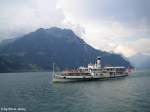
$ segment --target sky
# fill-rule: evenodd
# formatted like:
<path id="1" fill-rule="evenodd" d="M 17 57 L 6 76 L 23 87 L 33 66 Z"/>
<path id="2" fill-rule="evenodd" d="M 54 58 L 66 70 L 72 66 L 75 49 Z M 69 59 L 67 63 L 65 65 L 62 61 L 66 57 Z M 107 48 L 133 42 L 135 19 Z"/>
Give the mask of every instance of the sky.
<path id="1" fill-rule="evenodd" d="M 144 54 L 146 55 L 150 55 L 150 12 L 149 14 L 150 8 L 150 0 L 0 0 L 0 40 L 17 37 L 33 31 L 39 28 L 49 28 L 53 26 L 57 26 L 63 28 L 68 28 L 73 30 L 76 34 L 82 38 L 89 44 L 95 48 L 105 51 L 119 53 L 127 57 L 130 57 L 138 53 Z"/>

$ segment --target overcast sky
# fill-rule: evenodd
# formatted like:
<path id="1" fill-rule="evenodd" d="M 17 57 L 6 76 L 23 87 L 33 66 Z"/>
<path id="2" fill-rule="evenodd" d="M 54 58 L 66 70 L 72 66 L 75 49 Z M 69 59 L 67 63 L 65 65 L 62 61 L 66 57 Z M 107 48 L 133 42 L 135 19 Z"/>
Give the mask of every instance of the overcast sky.
<path id="1" fill-rule="evenodd" d="M 0 40 L 7 38 L 13 38 L 35 30 L 40 27 L 44 28 L 48 28 L 52 26 L 57 26 L 63 28 L 69 28 L 71 29 L 88 43 L 94 47 L 102 50 L 120 53 L 128 57 L 133 55 L 137 53 L 142 53 L 150 56 L 150 0 L 0 0 Z"/>

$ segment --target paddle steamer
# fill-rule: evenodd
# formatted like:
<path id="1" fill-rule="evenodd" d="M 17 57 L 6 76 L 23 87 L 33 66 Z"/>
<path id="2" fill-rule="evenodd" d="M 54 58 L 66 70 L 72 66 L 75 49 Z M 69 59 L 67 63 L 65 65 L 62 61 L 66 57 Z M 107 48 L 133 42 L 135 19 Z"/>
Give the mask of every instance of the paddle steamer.
<path id="1" fill-rule="evenodd" d="M 53 69 L 53 73 L 52 77 L 53 75 L 52 81 L 54 82 L 58 82 L 75 81 L 89 81 L 93 80 L 108 79 L 119 77 L 123 77 L 128 76 L 128 70 L 123 66 L 117 66 L 111 67 L 113 66 L 109 67 L 108 66 L 102 67 L 101 64 L 101 59 L 102 58 L 98 57 L 95 64 L 88 64 L 88 66 L 86 67 L 82 67 L 84 66 L 77 68 L 79 69 L 73 70 L 67 70 L 60 72 L 55 72 Z"/>

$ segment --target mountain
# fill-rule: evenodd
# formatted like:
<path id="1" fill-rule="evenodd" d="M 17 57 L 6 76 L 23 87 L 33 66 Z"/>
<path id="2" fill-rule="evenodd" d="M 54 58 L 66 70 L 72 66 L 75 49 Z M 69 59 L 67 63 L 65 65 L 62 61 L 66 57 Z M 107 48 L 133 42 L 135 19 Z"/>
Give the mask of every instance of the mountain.
<path id="1" fill-rule="evenodd" d="M 83 40 L 75 34 L 72 30 L 66 29 L 62 29 L 55 27 L 51 27 L 53 28 L 45 29 L 41 28 L 35 31 L 21 37 L 17 37 L 14 41 L 8 42 L 0 46 L 0 72 L 28 71 L 43 70 L 52 70 L 52 63 L 56 63 L 55 64 L 59 69 L 76 68 L 79 66 L 83 66 L 88 64 L 89 62 L 94 63 L 97 56 L 101 56 L 103 65 L 126 66 L 130 66 L 130 63 L 126 60 L 120 55 L 106 52 L 95 49 L 89 45 Z"/>
<path id="2" fill-rule="evenodd" d="M 137 53 L 137 54 L 129 58 L 129 60 L 131 63 L 131 64 L 137 68 L 141 68 L 141 69 L 145 68 L 143 69 L 149 69 L 150 67 L 150 55 L 146 55 L 139 53 Z"/>

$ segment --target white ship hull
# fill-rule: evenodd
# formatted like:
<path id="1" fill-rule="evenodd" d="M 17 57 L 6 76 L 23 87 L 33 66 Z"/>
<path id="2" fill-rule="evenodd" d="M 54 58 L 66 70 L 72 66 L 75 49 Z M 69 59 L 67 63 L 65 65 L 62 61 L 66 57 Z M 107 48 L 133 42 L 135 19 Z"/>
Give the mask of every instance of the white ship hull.
<path id="1" fill-rule="evenodd" d="M 53 77 L 52 81 L 55 82 L 69 82 L 84 81 L 88 81 L 101 80 L 105 80 L 115 78 L 124 77 L 129 75 L 127 74 L 119 74 L 114 76 L 110 76 L 110 74 L 105 74 L 105 76 L 64 76 L 66 77 L 62 76 L 59 76 Z"/>

